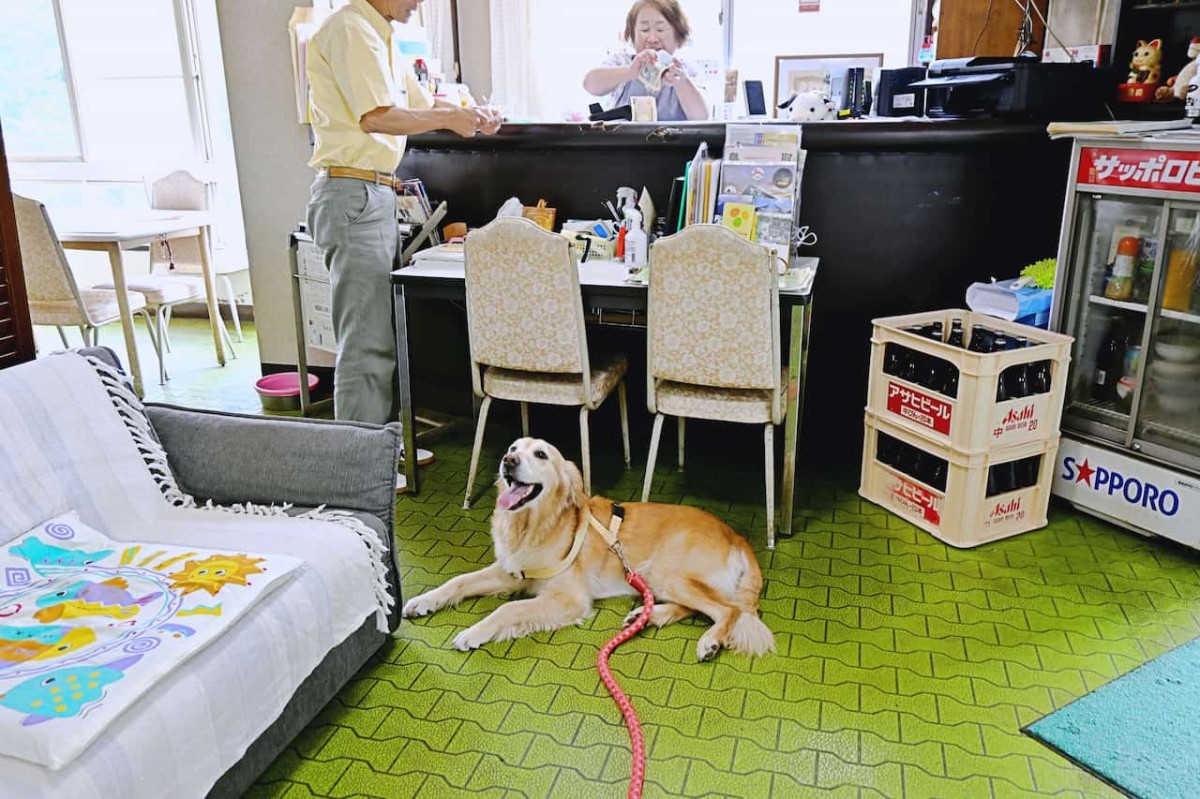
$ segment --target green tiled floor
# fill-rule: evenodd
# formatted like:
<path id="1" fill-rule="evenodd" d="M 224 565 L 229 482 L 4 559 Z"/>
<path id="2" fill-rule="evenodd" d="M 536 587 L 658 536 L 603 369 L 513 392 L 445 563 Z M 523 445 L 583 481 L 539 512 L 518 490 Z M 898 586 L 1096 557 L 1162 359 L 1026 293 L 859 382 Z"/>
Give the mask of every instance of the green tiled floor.
<path id="1" fill-rule="evenodd" d="M 1047 529 L 968 551 L 954 550 L 857 497 L 853 486 L 800 481 L 798 533 L 769 554 L 764 548 L 758 437 L 748 432 L 744 454 L 729 459 L 698 444 L 683 475 L 670 464 L 673 441 L 664 441 L 656 499 L 704 506 L 747 535 L 759 552 L 766 582 L 762 615 L 777 637 L 779 653 L 756 661 L 726 651 L 712 663 L 694 663 L 694 645 L 704 626 L 692 620 L 640 635 L 613 655 L 614 670 L 642 717 L 650 755 L 645 796 L 816 797 L 1110 797 L 1117 793 L 1018 731 L 1020 727 L 1200 633 L 1200 556 L 1141 538 L 1057 506 Z M 395 637 L 268 771 L 250 793 L 256 797 L 590 797 L 623 796 L 629 767 L 628 740 L 617 710 L 595 675 L 596 650 L 616 631 L 632 600 L 605 600 L 584 626 L 488 646 L 465 655 L 448 647 L 452 636 L 500 604 L 498 599 L 482 599 L 401 626 Z M 420 495 L 398 498 L 397 539 L 404 591 L 409 596 L 490 561 L 490 489 L 468 513 L 459 508 L 470 446 L 464 431 L 438 443 Z M 603 410 L 593 421 L 595 485 L 609 496 L 629 500 L 639 495 L 645 443 L 635 449 L 635 469 L 625 473 L 606 430 L 616 424 Z M 211 396 L 213 391 L 243 391 L 235 372 L 197 367 L 194 378 L 181 366 L 174 392 L 210 407 L 243 400 Z M 491 427 L 484 464 L 490 471 L 512 432 Z M 557 437 L 569 457 L 578 455 L 575 436 Z M 242 363 L 257 356 L 247 343 Z"/>
<path id="2" fill-rule="evenodd" d="M 858 498 L 852 486 L 804 485 L 798 500 L 802 530 L 771 554 L 762 549 L 760 490 L 753 458 L 722 471 L 712 457 L 700 457 L 681 475 L 665 468 L 658 478 L 659 500 L 701 505 L 727 520 L 758 545 L 766 582 L 763 616 L 777 636 L 779 654 L 755 661 L 727 652 L 709 664 L 694 663 L 694 644 L 704 627 L 691 621 L 641 635 L 614 655 L 615 672 L 642 715 L 650 753 L 646 796 L 921 797 L 1116 796 L 1113 791 L 1018 731 L 1024 725 L 1200 632 L 1200 559 L 1059 509 L 1048 529 L 972 551 L 955 551 Z M 614 633 L 632 601 L 607 600 L 584 626 L 460 653 L 449 648 L 452 636 L 500 604 L 497 599 L 481 599 L 402 626 L 394 640 L 257 785 L 254 796 L 503 797 L 608 797 L 622 795 L 629 766 L 628 743 L 618 712 L 595 676 L 595 652 Z M 465 434 L 439 444 L 420 496 L 400 498 L 397 534 L 404 589 L 409 596 L 490 561 L 489 491 L 469 513 L 459 508 L 470 445 Z M 639 493 L 640 475 L 597 453 L 597 485 L 610 495 L 630 500 Z M 495 463 L 507 431 L 494 429 L 487 455 Z"/>

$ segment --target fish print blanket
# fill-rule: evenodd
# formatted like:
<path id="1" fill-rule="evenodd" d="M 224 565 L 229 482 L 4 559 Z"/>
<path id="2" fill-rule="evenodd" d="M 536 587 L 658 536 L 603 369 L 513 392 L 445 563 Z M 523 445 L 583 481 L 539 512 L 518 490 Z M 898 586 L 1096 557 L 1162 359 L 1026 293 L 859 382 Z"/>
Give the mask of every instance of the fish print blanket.
<path id="1" fill-rule="evenodd" d="M 110 540 L 71 513 L 49 520 L 0 548 L 0 752 L 57 769 L 71 761 L 125 710 L 183 662 L 209 645 L 303 562 L 291 557 Z"/>

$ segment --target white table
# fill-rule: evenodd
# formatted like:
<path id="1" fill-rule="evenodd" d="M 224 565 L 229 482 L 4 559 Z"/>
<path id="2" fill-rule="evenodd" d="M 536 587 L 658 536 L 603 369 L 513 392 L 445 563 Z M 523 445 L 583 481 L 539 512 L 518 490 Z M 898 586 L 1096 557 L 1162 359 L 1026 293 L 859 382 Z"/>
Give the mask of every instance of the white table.
<path id="1" fill-rule="evenodd" d="M 462 257 L 435 259 L 424 258 L 391 273 L 394 297 L 397 344 L 400 415 L 405 452 L 416 452 L 416 447 L 409 353 L 408 301 L 428 299 L 448 299 L 461 303 L 465 297 L 465 273 Z M 810 284 L 806 290 L 779 290 L 780 310 L 790 315 L 790 333 L 788 344 L 788 382 L 785 398 L 786 409 L 784 427 L 785 436 L 781 499 L 782 518 L 779 528 L 782 535 L 791 535 L 792 528 L 797 451 L 803 405 L 811 314 L 812 293 Z M 645 313 L 647 305 L 646 284 L 627 282 L 629 271 L 623 263 L 608 261 L 586 261 L 579 268 L 581 294 L 585 308 Z M 406 458 L 404 465 L 408 491 L 414 494 L 420 489 L 416 458 Z M 795 258 L 793 268 L 817 270 L 818 258 Z M 774 549 L 775 531 L 770 532 L 767 547 Z"/>
<path id="2" fill-rule="evenodd" d="M 209 255 L 211 214 L 204 211 L 172 211 L 116 212 L 89 209 L 85 212 L 65 211 L 51 214 L 57 236 L 65 249 L 103 251 L 108 253 L 129 361 L 129 367 L 138 396 L 143 394 L 140 361 L 138 355 L 132 317 L 128 302 L 123 256 L 123 251 L 165 240 L 198 237 L 208 310 L 218 362 L 222 367 L 226 364 L 220 328 L 221 323 Z"/>

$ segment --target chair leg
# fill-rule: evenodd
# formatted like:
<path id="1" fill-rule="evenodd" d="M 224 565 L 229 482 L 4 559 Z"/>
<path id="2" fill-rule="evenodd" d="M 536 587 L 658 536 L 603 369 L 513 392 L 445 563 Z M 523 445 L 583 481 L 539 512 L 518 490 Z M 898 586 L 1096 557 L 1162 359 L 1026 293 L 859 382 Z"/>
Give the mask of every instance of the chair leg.
<path id="1" fill-rule="evenodd" d="M 622 432 L 624 461 L 626 470 L 631 468 L 631 457 L 626 386 L 623 379 L 618 385 L 618 395 L 620 416 Z"/>
<path id="2" fill-rule="evenodd" d="M 583 406 L 580 411 L 580 419 L 581 455 L 583 463 L 583 477 L 585 494 L 591 496 L 591 473 L 590 450 L 589 419 L 589 411 L 587 407 Z"/>
<path id="3" fill-rule="evenodd" d="M 159 306 L 152 317 L 148 309 L 139 312 L 145 320 L 152 344 L 158 359 L 159 369 L 160 385 L 164 385 L 167 379 L 161 330 L 162 331 L 164 324 L 164 306 Z"/>
<path id="4" fill-rule="evenodd" d="M 229 306 L 231 313 L 231 318 L 234 328 L 237 342 L 244 343 L 243 333 L 237 309 L 236 296 L 232 282 L 228 276 L 219 276 L 226 295 L 226 300 Z"/>
<path id="5" fill-rule="evenodd" d="M 519 402 L 520 406 L 522 430 L 523 437 L 530 437 L 529 406 L 527 402 Z"/>
<path id="6" fill-rule="evenodd" d="M 661 434 L 664 417 L 663 413 L 657 413 L 653 425 L 645 475 L 641 500 L 645 502 L 649 500 L 650 493 Z"/>
<path id="7" fill-rule="evenodd" d="M 172 349 L 169 336 L 169 326 L 171 321 L 172 311 L 172 307 L 166 307 L 164 317 L 165 323 L 160 326 L 160 337 L 162 345 L 167 353 L 172 352 Z"/>
<path id="8" fill-rule="evenodd" d="M 467 486 L 463 506 L 463 510 L 469 510 L 471 506 L 471 498 L 483 440 L 486 421 L 492 398 L 485 395 L 480 406 L 469 470 Z"/>
<path id="9" fill-rule="evenodd" d="M 81 333 L 84 347 L 90 346 L 90 340 L 89 325 L 79 325 L 79 329 Z"/>
<path id="10" fill-rule="evenodd" d="M 68 340 L 65 334 L 65 329 L 61 326 L 56 326 L 56 330 L 57 330 L 64 347 L 64 348 L 69 349 L 70 345 Z"/>
<path id="11" fill-rule="evenodd" d="M 224 348 L 228 351 L 229 355 L 232 359 L 236 359 L 238 356 L 232 339 L 222 320 L 219 328 L 221 333 L 222 339 L 224 343 Z"/>
<path id="12" fill-rule="evenodd" d="M 767 548 L 773 551 L 775 547 L 775 520 L 774 493 L 775 489 L 774 466 L 774 447 L 773 443 L 774 427 L 773 423 L 767 423 L 764 427 L 766 502 L 767 528 Z"/>
<path id="13" fill-rule="evenodd" d="M 684 471 L 685 461 L 685 417 L 680 416 L 678 420 L 678 471 Z"/>

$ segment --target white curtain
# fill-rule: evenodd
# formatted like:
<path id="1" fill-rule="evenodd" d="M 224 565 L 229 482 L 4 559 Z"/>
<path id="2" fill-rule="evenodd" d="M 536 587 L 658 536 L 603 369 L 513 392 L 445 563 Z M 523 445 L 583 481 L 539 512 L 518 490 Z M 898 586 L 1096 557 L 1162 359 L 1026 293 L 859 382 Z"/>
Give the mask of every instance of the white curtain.
<path id="1" fill-rule="evenodd" d="M 530 0 L 490 0 L 492 88 L 491 102 L 502 107 L 510 117 L 525 118 L 536 117 L 538 110 L 536 100 L 537 94 L 531 55 L 532 49 Z"/>
<path id="2" fill-rule="evenodd" d="M 428 0 L 419 7 L 423 16 L 424 26 L 428 33 L 433 57 L 440 61 L 443 73 L 449 82 L 457 79 L 457 66 L 454 61 L 453 27 L 450 0 Z"/>

